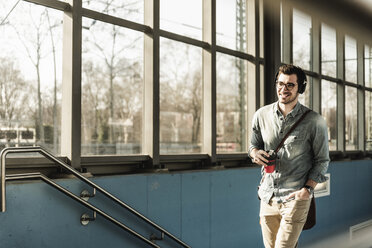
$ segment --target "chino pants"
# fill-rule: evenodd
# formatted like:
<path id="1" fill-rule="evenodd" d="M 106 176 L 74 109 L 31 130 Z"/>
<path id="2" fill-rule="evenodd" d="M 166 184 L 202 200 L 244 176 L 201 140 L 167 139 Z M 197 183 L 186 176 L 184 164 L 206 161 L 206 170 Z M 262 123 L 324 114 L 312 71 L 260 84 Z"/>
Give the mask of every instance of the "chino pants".
<path id="1" fill-rule="evenodd" d="M 291 248 L 295 247 L 304 225 L 306 221 L 311 201 L 311 199 L 307 200 L 294 200 L 283 203 L 278 203 L 271 201 L 267 204 L 261 200 L 260 215 L 260 221 L 265 248 Z"/>

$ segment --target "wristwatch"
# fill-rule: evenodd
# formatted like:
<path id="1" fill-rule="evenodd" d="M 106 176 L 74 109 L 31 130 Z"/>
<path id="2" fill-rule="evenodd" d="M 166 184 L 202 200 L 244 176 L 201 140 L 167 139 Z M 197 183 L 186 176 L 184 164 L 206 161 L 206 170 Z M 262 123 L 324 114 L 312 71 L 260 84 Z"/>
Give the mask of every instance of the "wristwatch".
<path id="1" fill-rule="evenodd" d="M 314 191 L 314 188 L 308 185 L 305 185 L 304 188 L 307 189 L 310 195 L 313 195 Z"/>

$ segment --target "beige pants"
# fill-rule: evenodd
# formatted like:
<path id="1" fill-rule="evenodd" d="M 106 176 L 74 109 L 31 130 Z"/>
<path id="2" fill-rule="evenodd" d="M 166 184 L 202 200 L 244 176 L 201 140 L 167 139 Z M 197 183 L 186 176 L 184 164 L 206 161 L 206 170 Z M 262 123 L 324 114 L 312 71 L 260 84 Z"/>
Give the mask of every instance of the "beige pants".
<path id="1" fill-rule="evenodd" d="M 266 248 L 291 248 L 296 246 L 299 237 L 306 220 L 310 205 L 310 199 L 308 200 L 294 200 L 284 203 L 278 203 L 270 201 L 269 204 L 261 201 L 260 216 L 260 220 L 264 244 Z"/>

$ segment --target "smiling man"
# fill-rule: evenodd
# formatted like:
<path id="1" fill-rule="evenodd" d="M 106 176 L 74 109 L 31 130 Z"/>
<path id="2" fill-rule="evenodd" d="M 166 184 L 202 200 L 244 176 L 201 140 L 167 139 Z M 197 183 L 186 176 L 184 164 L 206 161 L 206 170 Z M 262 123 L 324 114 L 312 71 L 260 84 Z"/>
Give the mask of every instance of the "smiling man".
<path id="1" fill-rule="evenodd" d="M 275 84 L 278 100 L 274 103 L 263 107 L 256 112 L 253 118 L 252 125 L 253 129 L 249 154 L 253 162 L 262 166 L 262 177 L 258 193 L 261 200 L 260 213 L 260 220 L 264 244 L 266 248 L 295 247 L 306 220 L 313 191 L 316 185 L 327 180 L 325 176 L 329 162 L 328 133 L 325 121 L 318 113 L 311 110 L 289 135 L 282 146 L 278 151 L 275 158 L 269 158 L 269 150 L 274 150 L 291 128 L 309 109 L 298 102 L 298 96 L 306 90 L 306 76 L 302 69 L 293 65 L 281 65 L 275 77 Z M 275 169 L 269 171 L 267 166 L 275 160 Z"/>

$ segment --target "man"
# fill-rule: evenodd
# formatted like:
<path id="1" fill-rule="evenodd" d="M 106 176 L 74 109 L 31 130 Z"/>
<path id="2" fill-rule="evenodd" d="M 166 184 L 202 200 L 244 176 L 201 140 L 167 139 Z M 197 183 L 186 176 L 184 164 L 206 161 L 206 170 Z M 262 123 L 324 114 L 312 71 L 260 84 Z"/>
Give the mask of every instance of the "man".
<path id="1" fill-rule="evenodd" d="M 275 149 L 292 126 L 309 109 L 298 102 L 298 96 L 306 90 L 306 76 L 302 69 L 293 65 L 281 65 L 275 77 L 275 84 L 278 101 L 272 104 L 260 108 L 253 117 L 253 129 L 249 154 L 253 162 L 262 166 L 262 178 L 258 193 L 261 200 L 260 213 L 260 220 L 265 248 L 272 247 L 295 247 L 307 217 L 313 191 L 316 185 L 327 180 L 325 176 L 329 162 L 328 134 L 325 120 L 317 113 L 311 110 L 290 134 L 277 154 L 275 171 L 266 174 L 264 169 L 267 165 L 269 155 L 267 151 Z"/>

